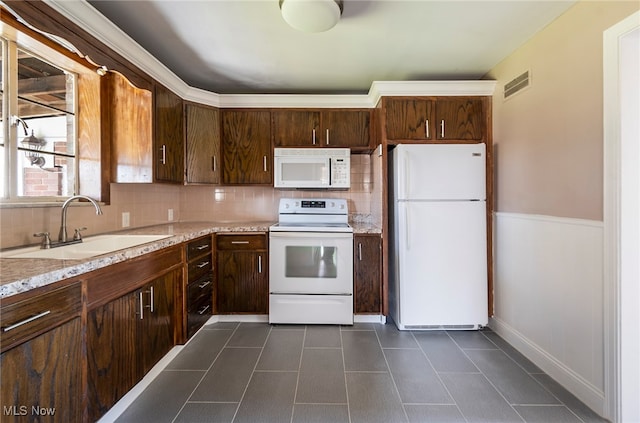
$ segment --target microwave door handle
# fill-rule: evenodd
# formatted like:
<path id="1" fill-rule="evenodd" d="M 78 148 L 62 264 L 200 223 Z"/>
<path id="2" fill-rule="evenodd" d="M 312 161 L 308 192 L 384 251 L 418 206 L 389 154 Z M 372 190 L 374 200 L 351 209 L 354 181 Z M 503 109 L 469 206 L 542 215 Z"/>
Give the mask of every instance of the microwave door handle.
<path id="1" fill-rule="evenodd" d="M 332 180 L 332 160 L 333 159 L 329 158 L 329 175 L 328 186 L 331 186 Z"/>

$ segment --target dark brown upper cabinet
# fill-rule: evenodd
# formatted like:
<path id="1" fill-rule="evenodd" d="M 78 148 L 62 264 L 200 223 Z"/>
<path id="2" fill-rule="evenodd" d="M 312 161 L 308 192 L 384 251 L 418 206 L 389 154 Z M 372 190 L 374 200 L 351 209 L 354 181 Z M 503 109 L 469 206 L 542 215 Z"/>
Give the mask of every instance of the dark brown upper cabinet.
<path id="1" fill-rule="evenodd" d="M 274 146 L 279 147 L 344 147 L 351 148 L 353 152 L 371 150 L 372 143 L 370 130 L 371 122 L 371 111 L 367 109 L 320 109 L 309 110 L 281 109 L 272 111 L 273 132 Z"/>
<path id="2" fill-rule="evenodd" d="M 182 183 L 184 179 L 184 139 L 183 102 L 181 98 L 168 89 L 160 85 L 156 85 L 154 99 L 154 125 L 155 129 L 154 140 L 155 174 L 155 180 L 159 182 L 167 182 Z"/>
<path id="3" fill-rule="evenodd" d="M 272 170 L 273 164 L 273 157 L 271 143 L 271 114 L 269 110 L 259 109 L 252 110 L 224 109 L 222 113 L 222 148 L 223 184 L 272 184 L 273 174 Z"/>
<path id="4" fill-rule="evenodd" d="M 220 184 L 222 164 L 220 136 L 220 111 L 216 108 L 196 104 L 188 103 L 185 106 L 186 134 L 186 182 L 196 184 Z"/>
<path id="5" fill-rule="evenodd" d="M 484 97 L 388 97 L 383 99 L 386 134 L 387 140 L 394 142 L 482 142 L 487 139 L 485 103 Z"/>

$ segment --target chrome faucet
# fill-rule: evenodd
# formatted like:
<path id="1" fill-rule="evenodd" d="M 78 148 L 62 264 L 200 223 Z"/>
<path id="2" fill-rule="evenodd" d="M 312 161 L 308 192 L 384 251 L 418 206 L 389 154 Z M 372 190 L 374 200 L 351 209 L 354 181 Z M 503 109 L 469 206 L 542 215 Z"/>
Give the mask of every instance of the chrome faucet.
<path id="1" fill-rule="evenodd" d="M 67 240 L 67 232 L 66 223 L 67 209 L 70 203 L 75 200 L 79 199 L 83 199 L 88 201 L 92 203 L 96 210 L 96 215 L 102 215 L 103 213 L 99 205 L 96 201 L 89 197 L 84 195 L 76 195 L 67 199 L 62 205 L 62 210 L 61 225 L 59 233 L 58 241 L 61 243 L 69 242 Z M 78 229 L 75 233 L 79 235 Z"/>

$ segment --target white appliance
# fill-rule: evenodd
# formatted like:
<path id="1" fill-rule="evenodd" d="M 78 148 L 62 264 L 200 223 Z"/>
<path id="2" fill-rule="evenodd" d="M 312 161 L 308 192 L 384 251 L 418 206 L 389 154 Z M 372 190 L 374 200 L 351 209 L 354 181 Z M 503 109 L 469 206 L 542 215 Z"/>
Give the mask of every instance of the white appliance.
<path id="1" fill-rule="evenodd" d="M 350 148 L 274 148 L 274 188 L 317 188 L 346 189 L 350 187 Z"/>
<path id="2" fill-rule="evenodd" d="M 389 164 L 390 185 L 390 243 L 389 304 L 391 316 L 400 330 L 459 329 L 476 329 L 488 323 L 486 198 L 486 153 L 484 144 L 457 144 L 453 145 L 429 144 L 425 145 L 398 145 L 391 153 Z"/>
<path id="3" fill-rule="evenodd" d="M 348 211 L 346 199 L 288 199 L 282 198 L 279 205 L 279 222 L 270 228 L 269 263 L 269 323 L 314 324 L 353 324 L 353 230 L 348 224 Z"/>

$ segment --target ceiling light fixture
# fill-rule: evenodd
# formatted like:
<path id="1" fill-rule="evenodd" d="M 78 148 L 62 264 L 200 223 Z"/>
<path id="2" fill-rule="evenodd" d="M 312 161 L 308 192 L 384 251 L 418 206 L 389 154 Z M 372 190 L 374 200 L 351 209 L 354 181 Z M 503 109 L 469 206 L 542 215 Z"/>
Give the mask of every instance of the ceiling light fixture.
<path id="1" fill-rule="evenodd" d="M 343 9 L 343 0 L 280 0 L 279 3 L 282 15 L 285 21 L 292 27 L 300 31 L 313 33 L 326 31 L 334 27 L 340 19 Z"/>

